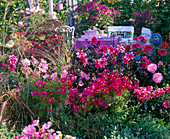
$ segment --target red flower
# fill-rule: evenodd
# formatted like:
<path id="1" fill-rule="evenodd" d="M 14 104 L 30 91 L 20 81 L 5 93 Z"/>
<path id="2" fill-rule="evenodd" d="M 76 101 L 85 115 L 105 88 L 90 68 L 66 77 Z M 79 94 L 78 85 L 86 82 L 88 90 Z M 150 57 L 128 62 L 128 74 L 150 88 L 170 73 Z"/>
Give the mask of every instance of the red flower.
<path id="1" fill-rule="evenodd" d="M 164 36 L 169 39 L 170 37 L 167 35 Z"/>
<path id="2" fill-rule="evenodd" d="M 167 55 L 167 51 L 164 49 L 159 49 L 159 51 L 158 51 L 161 56 L 166 56 Z"/>
<path id="3" fill-rule="evenodd" d="M 163 42 L 161 45 L 161 47 L 165 47 L 163 48 L 167 47 L 168 49 L 169 45 L 167 42 Z"/>
<path id="4" fill-rule="evenodd" d="M 130 50 L 130 45 L 125 45 L 125 48 L 128 53 Z"/>
<path id="5" fill-rule="evenodd" d="M 95 37 L 93 37 L 91 43 L 92 44 L 97 44 L 97 38 Z"/>
<path id="6" fill-rule="evenodd" d="M 147 54 L 153 50 L 151 49 L 153 49 L 151 45 L 145 45 L 143 49 L 142 50 L 146 52 L 144 53 L 148 53 Z"/>

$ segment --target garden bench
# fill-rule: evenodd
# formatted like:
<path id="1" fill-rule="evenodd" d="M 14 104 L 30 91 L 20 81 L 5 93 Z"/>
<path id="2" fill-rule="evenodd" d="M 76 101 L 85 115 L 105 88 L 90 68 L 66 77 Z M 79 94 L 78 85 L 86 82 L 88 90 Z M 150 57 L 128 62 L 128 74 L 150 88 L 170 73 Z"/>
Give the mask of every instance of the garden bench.
<path id="1" fill-rule="evenodd" d="M 124 43 L 128 44 L 128 41 L 133 41 L 134 33 L 134 27 L 132 26 L 108 26 L 108 37 L 113 36 L 121 36 L 122 37 L 122 41 L 120 42 L 126 42 Z"/>

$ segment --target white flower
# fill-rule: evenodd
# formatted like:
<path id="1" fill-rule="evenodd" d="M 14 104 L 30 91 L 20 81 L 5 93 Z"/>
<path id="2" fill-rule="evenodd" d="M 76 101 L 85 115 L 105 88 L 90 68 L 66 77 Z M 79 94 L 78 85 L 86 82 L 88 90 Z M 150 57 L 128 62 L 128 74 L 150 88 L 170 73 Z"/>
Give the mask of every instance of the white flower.
<path id="1" fill-rule="evenodd" d="M 15 42 L 13 40 L 9 40 L 11 41 L 8 41 L 4 47 L 7 48 L 12 48 L 14 46 Z"/>

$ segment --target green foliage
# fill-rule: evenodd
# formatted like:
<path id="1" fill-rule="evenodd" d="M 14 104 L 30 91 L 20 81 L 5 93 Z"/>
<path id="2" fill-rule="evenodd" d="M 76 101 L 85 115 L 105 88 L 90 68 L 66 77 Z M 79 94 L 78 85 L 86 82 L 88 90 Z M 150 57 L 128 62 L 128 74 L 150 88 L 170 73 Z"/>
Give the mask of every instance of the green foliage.
<path id="1" fill-rule="evenodd" d="M 162 120 L 155 118 L 153 118 L 148 116 L 146 117 L 141 118 L 138 122 L 134 122 L 133 124 L 129 124 L 125 125 L 126 124 L 120 124 L 116 126 L 111 130 L 112 129 L 108 129 L 106 130 L 110 132 L 105 132 L 107 133 L 104 138 L 108 138 L 107 137 L 115 139 L 124 139 L 122 138 L 129 139 L 134 138 L 139 139 L 143 138 L 156 139 L 160 139 L 160 138 L 164 139 L 168 139 L 169 135 L 170 135 L 168 131 L 169 127 L 169 125 L 165 125 L 165 124 Z"/>
<path id="2" fill-rule="evenodd" d="M 4 124 L 0 125 L 0 138 L 4 138 L 11 139 L 13 138 L 17 135 L 19 135 L 19 131 L 18 133 L 16 130 L 9 128 L 6 127 L 6 125 L 2 125 Z"/>
<path id="3" fill-rule="evenodd" d="M 134 17 L 134 12 L 142 12 L 145 10 L 149 9 L 155 12 L 153 16 L 153 18 L 155 18 L 160 21 L 156 28 L 149 24 L 142 25 L 144 26 L 142 27 L 147 27 L 151 29 L 153 32 L 154 33 L 160 33 L 162 36 L 169 35 L 170 30 L 169 23 L 170 25 L 169 14 L 169 4 L 168 0 L 163 0 L 165 1 L 159 0 L 153 0 L 147 1 L 149 0 L 144 1 L 140 0 L 132 0 L 135 2 L 131 3 L 131 0 L 120 0 L 122 1 L 117 1 L 113 3 L 108 3 L 105 1 L 103 1 L 101 2 L 106 4 L 104 5 L 111 6 L 112 6 L 117 10 L 121 12 L 121 14 L 120 18 L 116 18 L 114 24 L 114 26 L 128 26 L 133 25 L 131 21 Z M 141 32 L 140 30 L 137 31 L 136 29 L 135 34 L 137 36 L 138 36 L 142 33 Z"/>
<path id="4" fill-rule="evenodd" d="M 18 20 L 19 22 L 20 17 L 18 13 L 20 10 L 24 8 L 25 10 L 26 2 L 27 1 L 19 0 L 9 0 L 11 1 L 6 0 L 2 0 L 2 2 L 0 4 L 0 31 L 1 35 L 0 36 L 1 39 L 2 32 L 4 28 L 7 33 L 11 33 L 12 32 L 12 28 L 17 26 Z"/>

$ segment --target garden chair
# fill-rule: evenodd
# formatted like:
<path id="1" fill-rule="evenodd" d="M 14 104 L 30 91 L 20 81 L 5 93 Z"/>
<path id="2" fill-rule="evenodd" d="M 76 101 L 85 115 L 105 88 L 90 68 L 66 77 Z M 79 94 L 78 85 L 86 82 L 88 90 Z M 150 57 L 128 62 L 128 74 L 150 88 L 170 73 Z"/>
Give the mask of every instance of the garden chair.
<path id="1" fill-rule="evenodd" d="M 127 45 L 129 41 L 133 41 L 134 33 L 134 27 L 132 26 L 109 26 L 108 29 L 108 37 L 113 36 L 121 36 L 122 37 L 122 41 L 120 42 L 125 42 Z"/>
<path id="2" fill-rule="evenodd" d="M 61 33 L 62 36 L 66 38 L 65 39 L 70 46 L 73 46 L 74 44 L 74 37 L 75 27 L 74 26 L 72 27 L 66 25 L 59 27 L 58 27 L 54 30 L 57 31 L 60 33 Z"/>

